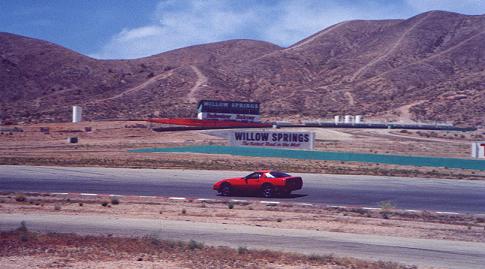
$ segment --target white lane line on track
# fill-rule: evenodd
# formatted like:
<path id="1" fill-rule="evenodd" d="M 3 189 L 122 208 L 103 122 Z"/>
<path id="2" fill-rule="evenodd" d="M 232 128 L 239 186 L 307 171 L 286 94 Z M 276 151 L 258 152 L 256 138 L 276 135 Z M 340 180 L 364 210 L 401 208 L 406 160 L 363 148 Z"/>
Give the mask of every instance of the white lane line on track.
<path id="1" fill-rule="evenodd" d="M 201 202 L 206 201 L 218 201 L 215 199 L 202 198 L 198 198 L 198 199 L 195 200 L 198 201 L 203 201 Z"/>
<path id="2" fill-rule="evenodd" d="M 382 208 L 368 207 L 364 207 L 361 209 L 370 210 L 379 210 Z"/>
<path id="3" fill-rule="evenodd" d="M 416 210 L 408 209 L 403 211 L 408 212 L 414 212 L 412 213 L 422 212 L 420 210 Z"/>
<path id="4" fill-rule="evenodd" d="M 341 208 L 345 209 L 349 207 L 345 206 L 340 206 L 330 205 L 326 207 L 333 208 Z"/>
<path id="5" fill-rule="evenodd" d="M 136 196 L 134 197 L 145 198 L 157 198 L 157 196 Z"/>
<path id="6" fill-rule="evenodd" d="M 167 199 L 174 200 L 186 200 L 186 198 L 184 197 L 170 197 Z"/>
<path id="7" fill-rule="evenodd" d="M 96 196 L 99 194 L 89 193 L 80 193 L 81 196 Z"/>
<path id="8" fill-rule="evenodd" d="M 459 213 L 455 212 L 449 212 L 443 211 L 439 211 L 435 213 L 440 214 L 456 215 L 459 215 Z"/>
<path id="9" fill-rule="evenodd" d="M 260 201 L 261 204 L 280 204 L 280 202 L 272 201 Z"/>
<path id="10" fill-rule="evenodd" d="M 69 193 L 50 193 L 50 195 L 69 195 Z"/>
<path id="11" fill-rule="evenodd" d="M 313 206 L 313 204 L 309 203 L 294 203 L 294 204 L 302 206 Z"/>
<path id="12" fill-rule="evenodd" d="M 123 197 L 124 195 L 113 194 L 109 194 L 110 197 Z"/>
<path id="13" fill-rule="evenodd" d="M 239 202 L 246 203 L 250 201 L 247 200 L 241 200 L 235 199 L 231 199 L 230 202 Z"/>

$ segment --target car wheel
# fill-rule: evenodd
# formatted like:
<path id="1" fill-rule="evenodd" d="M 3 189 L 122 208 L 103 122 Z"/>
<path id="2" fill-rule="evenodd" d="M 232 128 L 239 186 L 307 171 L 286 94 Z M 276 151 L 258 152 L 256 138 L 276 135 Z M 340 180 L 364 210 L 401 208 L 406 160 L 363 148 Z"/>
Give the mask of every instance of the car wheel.
<path id="1" fill-rule="evenodd" d="M 267 184 L 265 185 L 264 185 L 262 189 L 262 193 L 263 197 L 267 198 L 271 198 L 273 195 L 274 189 L 272 185 L 268 184 Z"/>
<path id="2" fill-rule="evenodd" d="M 228 184 L 224 184 L 221 188 L 220 192 L 222 196 L 230 196 L 232 192 L 231 186 Z"/>

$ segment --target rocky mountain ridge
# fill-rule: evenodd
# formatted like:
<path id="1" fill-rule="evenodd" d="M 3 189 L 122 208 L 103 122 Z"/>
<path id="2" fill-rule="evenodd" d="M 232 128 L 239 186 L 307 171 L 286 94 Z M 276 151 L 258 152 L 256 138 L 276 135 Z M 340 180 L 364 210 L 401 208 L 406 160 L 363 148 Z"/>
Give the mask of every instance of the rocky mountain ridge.
<path id="1" fill-rule="evenodd" d="M 283 48 L 267 42 L 248 40 L 232 40 L 183 48 L 140 59 L 128 60 L 96 60 L 48 42 L 0 32 L 0 114 L 5 119 L 24 121 L 56 121 L 69 120 L 71 105 L 82 105 L 86 119 L 144 118 L 149 116 L 166 117 L 194 117 L 196 102 L 202 99 L 255 101 L 262 102 L 263 118 L 296 119 L 330 118 L 335 115 L 356 114 L 385 119 L 402 120 L 450 121 L 457 124 L 477 126 L 485 123 L 485 16 L 471 16 L 433 10 L 405 20 L 347 21 L 329 27 L 287 48 Z"/>

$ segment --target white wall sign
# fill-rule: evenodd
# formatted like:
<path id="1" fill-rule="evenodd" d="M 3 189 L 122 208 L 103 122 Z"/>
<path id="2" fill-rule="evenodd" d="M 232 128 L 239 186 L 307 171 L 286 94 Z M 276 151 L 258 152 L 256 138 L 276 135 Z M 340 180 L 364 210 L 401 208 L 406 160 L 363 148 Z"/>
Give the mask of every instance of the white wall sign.
<path id="1" fill-rule="evenodd" d="M 483 142 L 473 142 L 472 145 L 472 158 L 485 158 L 485 141 L 481 141 Z"/>
<path id="2" fill-rule="evenodd" d="M 311 132 L 283 132 L 261 131 L 233 131 L 229 133 L 229 141 L 231 146 L 240 146 L 261 147 L 280 148 L 303 149 L 313 150 L 314 147 L 315 133 Z"/>
<path id="3" fill-rule="evenodd" d="M 259 115 L 238 114 L 221 113 L 203 112 L 199 112 L 198 115 L 198 119 L 217 120 L 232 120 L 236 121 L 253 122 L 259 122 Z"/>

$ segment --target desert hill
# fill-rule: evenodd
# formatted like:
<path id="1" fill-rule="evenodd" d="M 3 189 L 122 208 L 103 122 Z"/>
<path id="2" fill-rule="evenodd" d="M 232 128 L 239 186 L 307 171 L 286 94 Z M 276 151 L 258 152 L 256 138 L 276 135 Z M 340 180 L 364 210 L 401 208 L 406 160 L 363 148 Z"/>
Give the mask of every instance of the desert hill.
<path id="1" fill-rule="evenodd" d="M 96 60 L 51 43 L 7 33 L 0 33 L 0 111 L 4 119 L 43 121 L 69 120 L 70 105 L 82 105 L 87 119 L 139 118 L 149 116 L 173 117 L 194 116 L 196 101 L 205 99 L 260 101 L 264 117 L 322 118 L 345 114 L 359 114 L 391 119 L 452 121 L 458 124 L 485 125 L 485 16 L 471 16 L 439 11 L 430 11 L 405 20 L 347 21 L 329 27 L 287 48 L 282 48 L 270 43 L 250 40 L 233 40 L 183 48 L 136 60 Z"/>

